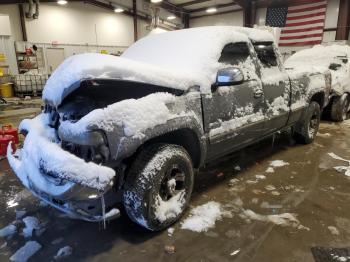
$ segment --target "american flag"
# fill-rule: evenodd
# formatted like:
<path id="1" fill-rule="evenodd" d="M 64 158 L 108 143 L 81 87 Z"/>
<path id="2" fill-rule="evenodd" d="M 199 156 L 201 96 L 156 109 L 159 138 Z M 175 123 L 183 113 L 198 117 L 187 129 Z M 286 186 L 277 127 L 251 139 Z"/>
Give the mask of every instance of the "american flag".
<path id="1" fill-rule="evenodd" d="M 308 4 L 297 5 L 286 7 L 270 7 L 267 9 L 266 20 L 266 25 L 282 28 L 279 44 L 281 46 L 300 46 L 320 44 L 322 40 L 327 5 L 327 1 L 317 0 L 310 0 Z"/>

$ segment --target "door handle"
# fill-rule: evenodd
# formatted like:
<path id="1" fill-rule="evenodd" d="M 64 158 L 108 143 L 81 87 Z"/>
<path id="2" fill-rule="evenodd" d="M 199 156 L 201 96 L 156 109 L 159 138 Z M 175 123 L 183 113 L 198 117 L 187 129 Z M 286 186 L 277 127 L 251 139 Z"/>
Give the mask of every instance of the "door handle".
<path id="1" fill-rule="evenodd" d="M 254 92 L 254 98 L 258 98 L 262 97 L 264 93 L 263 90 L 257 90 L 255 91 Z"/>

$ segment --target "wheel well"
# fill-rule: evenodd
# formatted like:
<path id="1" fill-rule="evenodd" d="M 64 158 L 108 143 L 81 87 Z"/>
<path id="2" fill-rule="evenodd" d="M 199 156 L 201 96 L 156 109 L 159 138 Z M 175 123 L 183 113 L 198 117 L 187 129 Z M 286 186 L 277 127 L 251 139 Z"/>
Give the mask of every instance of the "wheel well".
<path id="1" fill-rule="evenodd" d="M 310 102 L 314 101 L 318 103 L 320 106 L 321 110 L 322 110 L 324 106 L 325 96 L 324 98 L 324 94 L 323 92 L 319 92 L 315 94 L 311 97 L 311 98 Z"/>
<path id="2" fill-rule="evenodd" d="M 175 144 L 184 147 L 189 154 L 192 160 L 194 168 L 198 168 L 200 164 L 201 158 L 201 151 L 200 142 L 196 133 L 190 129 L 185 128 L 187 129 L 182 129 L 173 131 L 151 139 L 145 142 L 142 146 L 143 147 L 151 144 L 158 143 L 162 143 Z"/>

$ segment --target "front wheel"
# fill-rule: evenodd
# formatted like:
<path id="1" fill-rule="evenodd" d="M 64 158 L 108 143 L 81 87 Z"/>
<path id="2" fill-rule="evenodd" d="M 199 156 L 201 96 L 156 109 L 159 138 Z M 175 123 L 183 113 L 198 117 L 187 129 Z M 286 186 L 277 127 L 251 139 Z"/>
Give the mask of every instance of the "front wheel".
<path id="1" fill-rule="evenodd" d="M 296 128 L 295 133 L 295 137 L 299 143 L 307 144 L 312 143 L 315 138 L 319 128 L 321 112 L 320 110 L 320 106 L 317 102 L 313 101 L 309 104 L 309 105 L 302 123 Z"/>
<path id="2" fill-rule="evenodd" d="M 154 144 L 143 149 L 135 159 L 127 175 L 123 196 L 123 203 L 127 213 L 131 220 L 142 226 L 154 231 L 165 229 L 179 219 L 188 205 L 192 191 L 194 175 L 191 158 L 183 147 L 169 144 Z"/>
<path id="3" fill-rule="evenodd" d="M 346 120 L 350 105 L 350 99 L 349 95 L 346 93 L 339 97 L 335 97 L 332 104 L 331 109 L 331 117 L 333 121 L 341 122 L 342 121 Z"/>

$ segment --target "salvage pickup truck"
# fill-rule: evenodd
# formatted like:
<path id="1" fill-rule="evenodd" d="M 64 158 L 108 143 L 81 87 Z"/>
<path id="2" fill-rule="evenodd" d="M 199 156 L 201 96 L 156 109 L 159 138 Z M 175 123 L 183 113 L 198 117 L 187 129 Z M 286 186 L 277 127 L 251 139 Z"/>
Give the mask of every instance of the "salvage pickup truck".
<path id="1" fill-rule="evenodd" d="M 122 204 L 131 220 L 150 230 L 162 230 L 178 220 L 188 205 L 191 195 L 196 171 L 207 163 L 286 129 L 292 129 L 296 139 L 302 143 L 308 144 L 314 140 L 319 126 L 321 110 L 327 105 L 330 87 L 329 74 L 305 73 L 287 73 L 281 62 L 279 53 L 270 34 L 260 30 L 237 27 L 205 27 L 193 29 L 188 29 L 148 36 L 135 43 L 120 57 L 98 54 L 86 54 L 70 57 L 52 74 L 45 87 L 43 95 L 45 106 L 43 113 L 31 120 L 24 120 L 19 128 L 26 136 L 23 147 L 15 153 L 8 147 L 8 159 L 11 166 L 24 185 L 36 196 L 72 217 L 92 221 L 103 221 L 118 217 L 120 213 L 116 206 Z"/>

